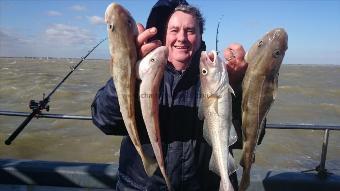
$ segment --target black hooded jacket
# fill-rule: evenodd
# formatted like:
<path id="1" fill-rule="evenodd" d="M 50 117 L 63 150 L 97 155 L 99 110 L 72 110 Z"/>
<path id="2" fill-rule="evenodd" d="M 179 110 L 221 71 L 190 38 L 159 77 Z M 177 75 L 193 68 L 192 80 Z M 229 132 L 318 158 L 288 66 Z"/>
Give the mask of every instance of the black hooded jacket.
<path id="1" fill-rule="evenodd" d="M 199 59 L 200 51 L 198 51 L 188 69 L 182 73 L 174 69 L 172 65 L 167 64 L 160 87 L 159 104 L 159 115 L 166 171 L 171 181 L 172 188 L 175 190 L 216 190 L 219 186 L 219 177 L 208 170 L 208 166 L 211 153 L 211 148 L 207 145 L 202 136 L 202 130 L 203 122 L 197 118 L 200 91 L 199 72 Z M 128 189 L 137 190 L 166 190 L 165 182 L 159 169 L 155 173 L 151 178 L 147 176 L 143 167 L 141 159 L 130 139 L 125 128 L 120 111 L 116 92 L 112 78 L 111 78 L 104 87 L 99 90 L 92 104 L 92 111 L 93 123 L 106 134 L 111 135 L 124 135 L 121 145 L 118 174 L 117 190 L 124 190 Z M 165 33 L 165 24 L 168 18 L 178 4 L 188 4 L 183 0 L 159 0 L 152 9 L 148 19 L 146 28 L 156 26 L 158 30 L 158 34 L 156 38 L 162 40 Z M 150 143 L 142 116 L 139 102 L 136 98 L 136 120 L 143 149 L 148 156 L 155 157 Z M 204 43 L 202 43 L 201 50 L 205 49 Z"/>

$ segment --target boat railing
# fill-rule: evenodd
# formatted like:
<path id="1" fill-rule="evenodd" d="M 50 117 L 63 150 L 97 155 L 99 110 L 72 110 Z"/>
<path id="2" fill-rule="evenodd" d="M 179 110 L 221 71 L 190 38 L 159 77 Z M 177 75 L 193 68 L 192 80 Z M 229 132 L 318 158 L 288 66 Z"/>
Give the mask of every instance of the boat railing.
<path id="1" fill-rule="evenodd" d="M 291 123 L 278 123 L 272 124 L 268 123 L 266 126 L 266 129 L 284 129 L 307 130 L 320 130 L 324 131 L 324 138 L 323 138 L 321 154 L 320 161 L 319 165 L 314 169 L 313 170 L 317 171 L 319 177 L 326 177 L 328 174 L 327 170 L 325 166 L 327 155 L 328 144 L 329 136 L 331 130 L 340 130 L 340 125 L 334 125 L 318 124 L 296 123 L 295 124 Z M 76 115 L 58 114 L 42 113 L 36 114 L 36 118 L 49 118 L 62 119 L 85 120 L 92 120 L 91 116 Z M 5 111 L 0 111 L 0 115 L 26 117 L 30 115 L 30 112 L 25 112 Z"/>
<path id="2" fill-rule="evenodd" d="M 322 146 L 320 161 L 319 165 L 314 169 L 312 170 L 316 170 L 318 174 L 318 176 L 322 177 L 326 177 L 328 174 L 327 170 L 325 167 L 326 158 L 327 154 L 328 144 L 330 130 L 340 130 L 340 126 L 338 125 L 331 125 L 311 124 L 303 124 L 305 123 L 297 124 L 277 123 L 279 124 L 267 124 L 266 127 L 268 129 L 292 129 L 311 130 L 323 130 L 324 132 L 324 136 Z"/>

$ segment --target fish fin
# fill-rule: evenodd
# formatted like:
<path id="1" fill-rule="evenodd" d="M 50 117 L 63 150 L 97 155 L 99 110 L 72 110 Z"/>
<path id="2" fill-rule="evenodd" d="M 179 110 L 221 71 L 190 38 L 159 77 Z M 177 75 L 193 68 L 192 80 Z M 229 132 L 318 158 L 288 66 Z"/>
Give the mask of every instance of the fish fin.
<path id="1" fill-rule="evenodd" d="M 217 164 L 218 164 L 214 154 L 212 154 L 209 162 L 209 170 L 210 170 L 220 176 L 220 172 Z"/>
<path id="2" fill-rule="evenodd" d="M 235 172 L 237 171 L 238 167 L 236 163 L 234 158 L 229 151 L 228 151 L 228 147 L 225 147 L 227 150 L 226 152 L 228 152 L 228 157 L 226 160 L 223 160 L 224 166 L 227 166 L 228 168 L 228 175 L 230 175 Z M 209 170 L 210 170 L 220 176 L 221 176 L 220 171 L 218 167 L 218 164 L 216 158 L 214 154 L 212 154 L 212 155 L 209 162 Z"/>
<path id="3" fill-rule="evenodd" d="M 229 134 L 229 140 L 228 144 L 229 142 L 228 146 L 230 146 L 234 144 L 237 140 L 238 139 L 236 131 L 234 126 L 231 122 L 231 126 Z"/>
<path id="4" fill-rule="evenodd" d="M 205 116 L 204 115 L 203 100 L 203 98 L 200 98 L 198 110 L 198 117 L 200 120 L 204 120 Z"/>
<path id="5" fill-rule="evenodd" d="M 278 74 L 277 74 L 274 79 L 274 85 L 273 96 L 273 100 L 275 100 L 277 96 L 278 88 Z"/>
<path id="6" fill-rule="evenodd" d="M 140 71 L 141 60 L 140 60 L 138 61 L 137 61 L 135 66 L 136 72 L 136 79 L 142 80 L 141 79 L 140 73 L 139 69 Z"/>
<path id="7" fill-rule="evenodd" d="M 247 62 L 248 58 L 248 52 L 250 51 L 247 51 L 244 57 L 244 60 L 248 63 L 250 62 Z"/>
<path id="8" fill-rule="evenodd" d="M 228 85 L 228 91 L 234 95 L 235 97 L 235 93 L 233 89 L 230 85 L 229 83 Z"/>
<path id="9" fill-rule="evenodd" d="M 156 159 L 146 156 L 145 157 L 143 161 L 143 164 L 147 175 L 150 177 L 154 174 L 158 167 L 158 163 L 157 163 Z"/>
<path id="10" fill-rule="evenodd" d="M 213 106 L 215 114 L 219 115 L 219 109 L 218 111 L 219 107 L 218 108 L 219 103 L 218 105 L 219 99 L 215 99 Z"/>
<path id="11" fill-rule="evenodd" d="M 210 136 L 208 125 L 206 122 L 207 121 L 204 121 L 203 128 L 203 136 L 207 143 L 208 143 L 211 147 L 212 143 Z"/>
<path id="12" fill-rule="evenodd" d="M 228 165 L 228 174 L 230 175 L 236 171 L 237 171 L 238 167 L 233 156 L 232 156 L 230 152 L 228 152 L 228 157 L 227 161 Z"/>

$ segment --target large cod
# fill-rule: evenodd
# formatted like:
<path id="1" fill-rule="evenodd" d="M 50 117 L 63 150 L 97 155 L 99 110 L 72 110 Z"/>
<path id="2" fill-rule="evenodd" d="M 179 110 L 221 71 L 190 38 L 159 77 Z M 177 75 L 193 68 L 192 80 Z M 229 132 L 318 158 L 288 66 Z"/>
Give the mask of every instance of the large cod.
<path id="1" fill-rule="evenodd" d="M 216 50 L 209 53 L 202 51 L 200 59 L 200 65 L 201 97 L 201 104 L 199 110 L 199 115 L 200 119 L 204 119 L 203 132 L 204 137 L 207 142 L 212 148 L 212 154 L 209 165 L 209 169 L 216 173 L 221 177 L 220 186 L 220 191 L 233 191 L 233 187 L 228 175 L 236 171 L 236 167 L 232 156 L 229 151 L 229 146 L 236 142 L 237 138 L 236 132 L 232 124 L 232 102 L 231 94 L 233 91 L 229 84 L 228 74 L 224 62 L 217 55 Z"/>
<path id="2" fill-rule="evenodd" d="M 107 24 L 107 28 L 109 43 L 109 48 L 112 61 L 111 67 L 113 80 L 117 93 L 118 100 L 123 120 L 130 138 L 140 156 L 147 175 L 152 176 L 157 168 L 158 166 L 157 161 L 144 153 L 140 141 L 135 118 L 135 89 L 136 73 L 137 51 L 135 41 L 138 34 L 138 30 L 135 21 L 127 10 L 119 4 L 111 3 L 107 8 L 105 14 L 105 20 Z"/>
<path id="3" fill-rule="evenodd" d="M 250 171 L 252 163 L 255 161 L 255 151 L 261 130 L 263 127 L 265 118 L 269 110 L 277 95 L 279 70 L 288 46 L 288 36 L 284 29 L 280 28 L 271 30 L 254 44 L 252 46 L 247 53 L 244 60 L 249 64 L 242 85 L 243 94 L 242 101 L 242 121 L 243 143 L 243 151 L 240 163 L 243 168 L 243 172 L 239 190 L 242 191 L 247 189 L 250 183 Z"/>

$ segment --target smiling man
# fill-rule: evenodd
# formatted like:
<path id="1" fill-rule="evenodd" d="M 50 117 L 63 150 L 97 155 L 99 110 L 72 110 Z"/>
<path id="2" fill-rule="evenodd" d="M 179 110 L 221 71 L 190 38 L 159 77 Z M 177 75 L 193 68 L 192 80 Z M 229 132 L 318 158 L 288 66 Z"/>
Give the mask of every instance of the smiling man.
<path id="1" fill-rule="evenodd" d="M 191 14 L 195 13 L 195 10 L 192 10 L 190 15 L 189 11 L 184 6 L 180 6 L 175 9 L 175 12 L 171 16 L 168 22 L 166 34 L 166 39 L 165 44 L 168 48 L 169 52 L 169 57 L 168 59 L 169 63 L 173 65 L 176 70 L 180 71 L 185 70 L 193 58 L 193 54 L 197 52 L 201 45 L 203 29 L 200 29 L 199 24 L 195 16 Z"/>
<path id="2" fill-rule="evenodd" d="M 209 170 L 209 162 L 211 155 L 211 148 L 203 138 L 203 121 L 198 118 L 198 109 L 200 102 L 199 62 L 201 51 L 205 50 L 205 44 L 202 38 L 204 26 L 204 20 L 199 10 L 195 7 L 191 6 L 184 0 L 159 0 L 152 9 L 148 19 L 146 30 L 140 23 L 138 26 L 139 34 L 136 40 L 141 59 L 152 50 L 162 45 L 166 46 L 169 51 L 168 62 L 165 68 L 164 75 L 159 88 L 159 122 L 166 172 L 173 190 L 219 190 L 219 176 Z M 148 177 L 145 171 L 140 157 L 126 132 L 120 111 L 114 84 L 111 78 L 105 86 L 98 91 L 92 105 L 93 123 L 106 134 L 125 135 L 121 143 L 117 185 L 116 190 L 167 190 L 164 178 L 158 169 L 153 176 Z M 151 157 L 155 157 L 143 120 L 139 104 L 136 104 L 136 120 L 140 139 L 144 152 Z M 232 180 L 233 185 L 237 191 L 237 180 L 234 173 Z M 232 76 L 234 71 L 243 71 L 241 70 L 228 70 Z M 234 50 L 230 47 L 237 54 L 240 49 Z M 241 51 L 239 55 L 245 54 Z M 237 66 L 237 63 L 231 67 Z"/>

